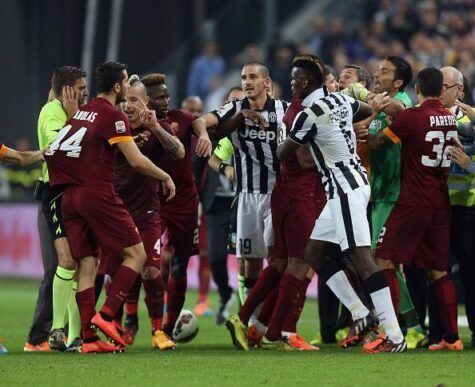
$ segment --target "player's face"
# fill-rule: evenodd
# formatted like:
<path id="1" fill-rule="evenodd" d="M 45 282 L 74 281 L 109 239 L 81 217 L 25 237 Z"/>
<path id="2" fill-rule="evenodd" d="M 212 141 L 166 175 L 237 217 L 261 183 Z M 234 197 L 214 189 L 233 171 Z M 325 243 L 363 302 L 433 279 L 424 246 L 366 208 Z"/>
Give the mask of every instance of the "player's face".
<path id="1" fill-rule="evenodd" d="M 88 96 L 88 91 L 87 87 L 86 78 L 81 78 L 77 80 L 73 86 L 74 93 L 78 96 L 78 100 L 79 106 L 81 106 L 85 104 L 87 96 Z"/>
<path id="2" fill-rule="evenodd" d="M 170 94 L 168 89 L 166 85 L 162 84 L 155 87 L 149 92 L 149 102 L 148 107 L 156 111 L 157 117 L 164 118 L 168 112 L 170 103 Z"/>
<path id="3" fill-rule="evenodd" d="M 454 106 L 456 101 L 460 96 L 463 91 L 463 85 L 456 82 L 452 73 L 447 69 L 442 70 L 444 82 L 442 91 L 441 98 L 442 103 L 445 107 L 450 108 Z"/>
<path id="4" fill-rule="evenodd" d="M 262 74 L 260 66 L 256 65 L 243 66 L 241 77 L 241 86 L 244 92 L 246 97 L 250 99 L 255 99 L 261 96 L 266 94 L 266 90 L 270 89 L 270 79 Z"/>
<path id="5" fill-rule="evenodd" d="M 389 61 L 385 60 L 379 64 L 377 69 L 374 75 L 374 93 L 381 93 L 385 91 L 391 94 L 397 91 L 401 81 L 395 81 L 396 72 L 396 68 L 394 64 Z"/>
<path id="6" fill-rule="evenodd" d="M 292 70 L 291 77 L 291 88 L 293 95 L 299 98 L 303 98 L 306 96 L 305 89 L 308 83 L 308 79 L 304 72 L 300 69 L 296 67 L 295 66 Z"/>
<path id="7" fill-rule="evenodd" d="M 338 85 L 334 77 L 330 72 L 325 78 L 325 85 L 327 89 L 330 93 L 333 92 L 337 91 Z"/>
<path id="8" fill-rule="evenodd" d="M 185 110 L 192 114 L 195 118 L 200 118 L 203 113 L 203 107 L 201 102 L 197 100 L 192 99 L 188 100 L 187 100 L 183 107 Z"/>
<path id="9" fill-rule="evenodd" d="M 342 71 L 339 78 L 339 90 L 342 90 L 348 87 L 349 85 L 353 83 L 358 82 L 357 71 L 356 69 L 352 68 L 347 68 Z"/>
<path id="10" fill-rule="evenodd" d="M 142 89 L 136 86 L 131 86 L 128 90 L 126 97 L 125 112 L 130 122 L 132 123 L 140 121 L 140 112 L 143 108 L 144 103 L 146 106 L 147 102 L 147 97 L 143 95 Z"/>
<path id="11" fill-rule="evenodd" d="M 124 77 L 119 86 L 116 101 L 118 103 L 126 102 L 126 97 L 128 90 L 130 86 L 128 74 L 126 70 L 123 71 Z"/>

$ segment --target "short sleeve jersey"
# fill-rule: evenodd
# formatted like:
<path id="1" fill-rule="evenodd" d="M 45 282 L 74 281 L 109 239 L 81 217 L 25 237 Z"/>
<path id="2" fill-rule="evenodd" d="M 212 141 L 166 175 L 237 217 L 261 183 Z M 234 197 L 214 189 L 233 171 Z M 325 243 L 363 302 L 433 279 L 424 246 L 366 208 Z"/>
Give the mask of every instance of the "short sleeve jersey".
<path id="1" fill-rule="evenodd" d="M 174 182 L 176 187 L 176 195 L 174 199 L 168 202 L 160 190 L 160 201 L 169 205 L 176 205 L 184 203 L 190 203 L 190 199 L 196 198 L 198 194 L 196 187 L 192 166 L 192 139 L 193 131 L 192 124 L 195 119 L 193 115 L 183 110 L 170 110 L 167 114 L 163 121 L 169 124 L 174 133 L 182 143 L 185 149 L 185 155 L 183 159 L 179 160 L 175 160 L 168 154 L 164 154 L 160 162 L 161 168 L 169 174 Z"/>
<path id="2" fill-rule="evenodd" d="M 399 143 L 380 149 L 369 149 L 369 153 L 371 174 L 370 179 L 371 195 L 373 202 L 396 202 L 400 192 L 401 147 Z M 388 126 L 385 113 L 381 112 L 371 123 L 369 127 L 369 133 L 374 134 L 384 129 Z M 394 99 L 402 102 L 406 108 L 412 107 L 412 103 L 407 93 L 403 92 L 398 92 L 394 97 Z"/>
<path id="3" fill-rule="evenodd" d="M 141 220 L 145 220 L 150 218 L 149 214 L 158 210 L 159 203 L 158 198 L 160 183 L 155 179 L 144 175 L 132 168 L 122 153 L 118 153 L 113 170 L 113 177 L 115 190 L 121 197 L 137 225 Z M 148 129 L 142 127 L 131 130 L 133 136 L 140 134 L 146 135 L 148 139 L 139 150 L 151 160 L 154 164 L 158 166 L 166 151 L 165 150 L 156 136 Z M 161 126 L 170 134 L 174 134 L 171 128 L 168 124 L 161 122 Z"/>
<path id="4" fill-rule="evenodd" d="M 62 106 L 62 102 L 57 99 L 54 99 L 43 106 L 39 115 L 37 131 L 38 137 L 39 148 L 43 149 L 47 147 L 55 140 L 58 133 L 66 124 L 68 118 L 66 113 Z M 49 182 L 49 176 L 46 162 L 42 162 L 42 178 L 44 182 Z"/>
<path id="5" fill-rule="evenodd" d="M 8 150 L 8 148 L 1 143 L 0 144 L 0 160 L 3 160 L 4 159 L 6 154 Z"/>
<path id="6" fill-rule="evenodd" d="M 50 145 L 50 149 L 45 155 L 50 175 L 51 186 L 68 185 L 77 185 L 100 190 L 113 190 L 113 182 L 112 173 L 117 149 L 115 145 L 119 142 L 133 141 L 127 118 L 123 113 L 119 111 L 106 99 L 98 97 L 80 109 L 72 118 L 69 123 L 59 132 L 55 141 Z"/>
<path id="7" fill-rule="evenodd" d="M 353 117 L 359 109 L 360 103 L 351 97 L 338 93 L 328 94 L 325 88 L 317 89 L 322 96 L 315 103 L 298 114 L 294 121 L 289 138 L 300 145 L 307 145 L 310 150 L 321 175 L 323 185 L 328 199 L 333 199 L 368 184 L 366 172 L 356 152 L 356 136 L 352 126 Z"/>
<path id="8" fill-rule="evenodd" d="M 439 100 L 431 99 L 423 102 L 419 107 L 407 109 L 400 113 L 390 127 L 385 129 L 385 133 L 393 142 L 402 144 L 401 192 L 397 203 L 401 205 L 430 208 L 442 208 L 449 204 L 447 182 L 450 168 L 449 147 L 454 145 L 454 140 L 457 136 L 456 118 L 442 104 Z"/>

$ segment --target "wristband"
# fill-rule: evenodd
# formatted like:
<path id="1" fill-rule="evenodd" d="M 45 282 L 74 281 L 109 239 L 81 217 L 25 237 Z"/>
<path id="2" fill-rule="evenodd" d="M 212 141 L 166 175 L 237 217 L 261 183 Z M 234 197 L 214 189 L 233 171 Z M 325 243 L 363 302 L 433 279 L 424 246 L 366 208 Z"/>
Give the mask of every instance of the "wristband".
<path id="1" fill-rule="evenodd" d="M 221 163 L 219 166 L 219 174 L 223 175 L 224 177 L 225 175 L 225 169 L 228 165 L 224 163 Z"/>

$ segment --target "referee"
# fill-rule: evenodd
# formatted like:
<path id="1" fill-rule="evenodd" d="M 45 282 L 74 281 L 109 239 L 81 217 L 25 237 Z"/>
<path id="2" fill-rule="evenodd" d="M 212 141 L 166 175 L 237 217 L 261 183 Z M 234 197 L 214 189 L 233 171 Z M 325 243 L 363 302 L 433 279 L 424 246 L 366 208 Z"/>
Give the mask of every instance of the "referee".
<path id="1" fill-rule="evenodd" d="M 73 349 L 73 344 L 80 335 L 80 324 L 79 315 L 73 292 L 73 278 L 75 270 L 75 263 L 71 255 L 66 237 L 61 222 L 61 200 L 62 192 L 57 192 L 50 187 L 47 166 L 43 162 L 42 169 L 42 176 L 34 196 L 41 201 L 38 211 L 38 225 L 42 254 L 44 274 L 40 287 L 32 324 L 24 348 L 24 352 L 48 351 L 52 349 L 59 350 L 66 350 L 64 324 L 67 309 L 69 312 L 69 334 L 68 345 Z M 51 82 L 52 89 L 49 100 L 43 107 L 38 118 L 38 139 L 40 150 L 48 147 L 55 139 L 59 131 L 84 102 L 88 94 L 86 83 L 86 73 L 81 69 L 70 66 L 63 66 L 54 71 Z"/>

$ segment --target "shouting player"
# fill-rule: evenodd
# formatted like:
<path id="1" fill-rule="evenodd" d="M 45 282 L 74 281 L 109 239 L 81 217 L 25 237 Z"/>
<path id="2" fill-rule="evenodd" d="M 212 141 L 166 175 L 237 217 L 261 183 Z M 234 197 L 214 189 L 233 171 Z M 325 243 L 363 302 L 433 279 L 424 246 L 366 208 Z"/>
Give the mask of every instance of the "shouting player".
<path id="1" fill-rule="evenodd" d="M 165 82 L 165 75 L 157 73 L 147 75 L 141 79 L 146 88 L 149 99 L 148 107 L 155 111 L 158 118 L 170 126 L 177 137 L 182 143 L 185 149 L 185 157 L 179 161 L 167 154 L 162 157 L 160 164 L 164 170 L 170 174 L 176 184 L 177 190 L 176 197 L 169 202 L 163 190 L 159 193 L 160 205 L 160 214 L 162 230 L 161 241 L 161 267 L 164 280 L 168 284 L 167 303 L 167 318 L 163 329 L 170 337 L 184 303 L 187 286 L 187 268 L 190 256 L 198 254 L 198 195 L 192 168 L 191 141 L 194 134 L 197 138 L 195 153 L 200 157 L 211 156 L 211 142 L 203 122 L 184 110 L 170 110 L 170 93 Z"/>
<path id="2" fill-rule="evenodd" d="M 407 265 L 413 263 L 418 267 L 426 270 L 434 292 L 444 329 L 444 337 L 439 343 L 429 346 L 429 350 L 463 350 L 463 345 L 458 336 L 457 317 L 457 302 L 454 285 L 448 275 L 450 228 L 450 205 L 447 183 L 450 165 L 449 152 L 457 135 L 457 119 L 442 104 L 440 98 L 443 88 L 444 79 L 440 70 L 428 67 L 417 74 L 416 92 L 421 103 L 420 107 L 407 109 L 399 114 L 388 128 L 368 138 L 368 146 L 379 147 L 394 143 L 402 143 L 402 170 L 401 191 L 397 202 L 380 232 L 376 253 L 376 257 L 384 260 L 379 264 L 388 270 L 395 268 L 395 263 Z M 398 298 L 399 292 L 397 281 L 392 281 L 389 286 L 397 288 L 391 291 L 396 310 L 399 302 Z M 374 346 L 384 348 L 376 342 L 366 345 L 371 350 Z M 379 343 L 384 343 L 384 339 L 379 339 Z"/>
<path id="3" fill-rule="evenodd" d="M 289 137 L 279 146 L 278 153 L 281 160 L 289 159 L 300 146 L 307 145 L 319 169 L 327 196 L 327 203 L 317 219 L 305 252 L 305 259 L 317 273 L 326 275 L 328 285 L 341 301 L 352 313 L 354 321 L 353 331 L 357 336 L 376 327 L 378 322 L 372 315 L 356 295 L 342 269 L 333 261 L 325 260 L 324 253 L 328 242 L 339 244 L 342 252 L 346 252 L 351 257 L 356 270 L 362 278 L 365 289 L 370 295 L 379 318 L 389 336 L 369 352 L 405 352 L 406 344 L 395 314 L 386 280 L 372 258 L 370 247 L 370 232 L 366 214 L 370 191 L 366 173 L 356 153 L 356 138 L 351 121 L 358 121 L 371 115 L 372 110 L 370 106 L 338 93 L 329 94 L 323 86 L 323 73 L 318 85 L 319 98 L 311 107 L 307 108 L 296 117 Z M 378 104 L 389 103 L 384 98 L 378 98 Z"/>
<path id="4" fill-rule="evenodd" d="M 62 129 L 46 154 L 52 187 L 64 187 L 64 195 L 62 203 L 63 219 L 69 239 L 72 254 L 78 263 L 78 290 L 76 298 L 80 312 L 83 342 L 81 351 L 85 353 L 94 352 L 115 352 L 123 350 L 125 343 L 112 320 L 122 305 L 129 289 L 134 283 L 146 260 L 146 254 L 135 224 L 120 198 L 114 190 L 112 172 L 115 155 L 118 149 L 122 152 L 129 163 L 142 173 L 163 182 L 169 193 L 169 200 L 174 197 L 175 187 L 169 175 L 157 167 L 140 152 L 133 140 L 126 116 L 114 108 L 116 104 L 124 102 L 129 85 L 126 65 L 114 62 L 106 62 L 98 66 L 96 70 L 99 94 L 89 103 L 81 108 L 72 118 L 69 124 Z M 94 285 L 96 270 L 96 257 L 99 247 L 103 250 L 122 257 L 122 262 L 116 272 L 104 304 L 99 313 L 95 314 Z M 94 328 L 100 329 L 115 345 L 100 340 Z"/>

